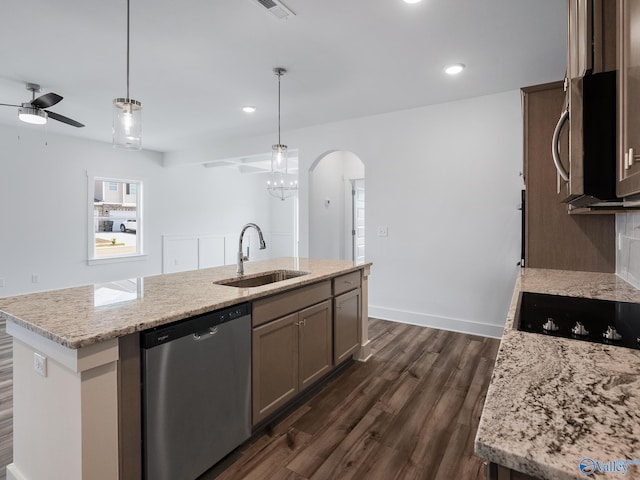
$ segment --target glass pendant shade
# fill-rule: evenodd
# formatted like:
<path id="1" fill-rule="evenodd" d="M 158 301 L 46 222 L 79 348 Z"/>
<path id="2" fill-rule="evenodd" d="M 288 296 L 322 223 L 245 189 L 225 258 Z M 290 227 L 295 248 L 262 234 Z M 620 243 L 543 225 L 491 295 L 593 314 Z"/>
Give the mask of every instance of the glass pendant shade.
<path id="1" fill-rule="evenodd" d="M 288 161 L 287 146 L 280 144 L 275 144 L 272 146 L 271 169 L 271 173 L 279 173 L 285 175 L 288 173 Z"/>
<path id="2" fill-rule="evenodd" d="M 113 102 L 113 146 L 134 150 L 140 150 L 142 145 L 142 106 L 141 102 L 128 98 L 116 98 Z"/>

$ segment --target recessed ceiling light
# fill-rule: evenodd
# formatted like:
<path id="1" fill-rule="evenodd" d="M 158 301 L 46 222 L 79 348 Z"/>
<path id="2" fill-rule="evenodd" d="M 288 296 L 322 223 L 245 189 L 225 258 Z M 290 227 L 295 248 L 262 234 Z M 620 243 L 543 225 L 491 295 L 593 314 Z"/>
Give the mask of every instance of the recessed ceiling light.
<path id="1" fill-rule="evenodd" d="M 248 113 L 253 113 L 256 111 L 256 107 L 252 106 L 245 106 L 242 108 L 243 112 Z"/>
<path id="2" fill-rule="evenodd" d="M 460 73 L 464 70 L 465 66 L 464 64 L 460 63 L 452 65 L 451 65 L 445 68 L 445 72 L 450 75 L 455 75 Z"/>
<path id="3" fill-rule="evenodd" d="M 413 4 L 418 3 L 423 0 L 403 0 L 406 2 L 404 3 Z"/>

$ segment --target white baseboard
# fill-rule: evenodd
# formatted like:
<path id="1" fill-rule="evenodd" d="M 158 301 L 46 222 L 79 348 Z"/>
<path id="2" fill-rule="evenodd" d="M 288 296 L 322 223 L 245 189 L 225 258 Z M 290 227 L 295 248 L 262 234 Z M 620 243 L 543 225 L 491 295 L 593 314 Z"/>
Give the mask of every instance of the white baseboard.
<path id="1" fill-rule="evenodd" d="M 391 309 L 369 305 L 368 309 L 369 317 L 409 324 L 434 328 L 463 333 L 494 338 L 501 338 L 503 333 L 504 325 L 496 325 L 452 318 L 434 316 L 425 314 Z"/>

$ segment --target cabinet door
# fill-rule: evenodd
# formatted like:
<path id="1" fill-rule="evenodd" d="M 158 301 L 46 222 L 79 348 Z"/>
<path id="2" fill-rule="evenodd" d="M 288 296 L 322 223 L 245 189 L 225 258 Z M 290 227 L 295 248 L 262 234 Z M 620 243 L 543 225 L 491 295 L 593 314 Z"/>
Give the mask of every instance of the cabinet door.
<path id="1" fill-rule="evenodd" d="M 319 304 L 300 311 L 298 315 L 299 321 L 300 342 L 299 355 L 299 386 L 301 390 L 317 380 L 332 368 L 332 325 L 331 302 L 327 300 Z"/>
<path id="2" fill-rule="evenodd" d="M 360 346 L 361 312 L 361 292 L 359 288 L 348 293 L 339 296 L 334 299 L 334 327 L 333 331 L 334 351 L 334 364 L 336 365 L 349 358 Z"/>
<path id="3" fill-rule="evenodd" d="M 581 77 L 588 71 L 592 69 L 593 54 L 592 53 L 592 24 L 593 4 L 592 0 L 568 0 L 568 68 L 567 75 L 569 79 Z"/>
<path id="4" fill-rule="evenodd" d="M 640 193 L 640 42 L 636 39 L 640 33 L 640 3 L 636 0 L 620 0 L 618 4 L 618 32 L 619 62 L 619 146 L 617 195 L 622 197 Z"/>
<path id="5" fill-rule="evenodd" d="M 525 221 L 525 263 L 526 267 L 615 273 L 615 215 L 568 215 L 566 205 L 559 202 L 556 187 L 556 173 L 551 156 L 551 141 L 558 111 L 562 108 L 564 98 L 563 85 L 559 83 L 524 88 L 524 147 L 526 198 Z"/>
<path id="6" fill-rule="evenodd" d="M 266 417 L 295 396 L 298 391 L 298 346 L 299 327 L 298 322 L 298 314 L 295 313 L 253 329 L 252 388 L 252 401 L 253 425 Z"/>

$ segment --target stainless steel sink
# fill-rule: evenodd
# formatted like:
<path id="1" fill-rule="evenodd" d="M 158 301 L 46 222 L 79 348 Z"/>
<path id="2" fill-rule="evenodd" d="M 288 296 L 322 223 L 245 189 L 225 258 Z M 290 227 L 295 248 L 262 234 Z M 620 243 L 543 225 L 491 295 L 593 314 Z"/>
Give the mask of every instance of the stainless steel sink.
<path id="1" fill-rule="evenodd" d="M 234 278 L 222 280 L 214 282 L 215 284 L 240 288 L 248 288 L 262 286 L 290 279 L 310 274 L 309 272 L 290 270 L 276 270 L 254 275 L 246 276 L 239 278 Z"/>

